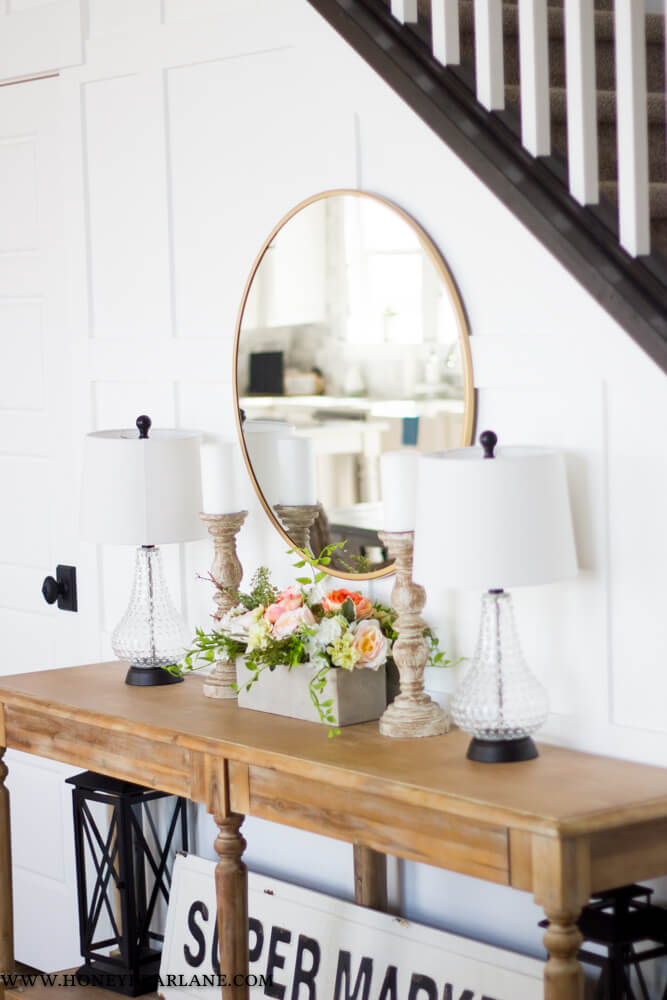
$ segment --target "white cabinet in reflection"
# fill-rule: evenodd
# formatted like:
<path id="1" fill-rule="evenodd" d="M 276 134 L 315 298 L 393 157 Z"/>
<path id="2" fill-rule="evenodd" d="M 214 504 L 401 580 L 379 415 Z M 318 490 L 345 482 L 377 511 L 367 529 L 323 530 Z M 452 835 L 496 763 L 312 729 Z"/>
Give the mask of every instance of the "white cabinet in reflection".
<path id="1" fill-rule="evenodd" d="M 274 242 L 269 245 L 251 286 L 244 314 L 245 328 L 259 330 L 326 322 L 326 206 L 324 202 L 316 202 L 310 212 L 297 214 L 290 225 L 280 235 L 280 252 Z M 270 349 L 271 339 L 265 349 Z"/>

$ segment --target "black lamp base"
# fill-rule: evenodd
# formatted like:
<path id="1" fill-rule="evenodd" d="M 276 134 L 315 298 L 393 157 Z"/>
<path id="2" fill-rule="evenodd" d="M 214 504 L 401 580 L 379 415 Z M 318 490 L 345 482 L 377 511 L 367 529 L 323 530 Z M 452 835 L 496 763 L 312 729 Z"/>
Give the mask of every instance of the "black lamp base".
<path id="1" fill-rule="evenodd" d="M 531 737 L 525 736 L 509 740 L 491 740 L 474 737 L 469 745 L 467 753 L 467 759 L 474 761 L 486 763 L 511 763 L 534 759 L 539 756 L 537 748 Z"/>
<path id="2" fill-rule="evenodd" d="M 130 666 L 125 679 L 126 684 L 134 686 L 155 686 L 179 683 L 183 681 L 183 677 L 173 675 L 167 669 L 159 667 L 142 667 Z"/>

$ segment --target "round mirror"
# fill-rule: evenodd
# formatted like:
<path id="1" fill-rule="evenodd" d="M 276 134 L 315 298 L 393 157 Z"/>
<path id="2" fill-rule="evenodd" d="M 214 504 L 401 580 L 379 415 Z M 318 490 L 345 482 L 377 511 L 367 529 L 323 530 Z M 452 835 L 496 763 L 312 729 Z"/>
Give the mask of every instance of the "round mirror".
<path id="1" fill-rule="evenodd" d="M 359 191 L 341 190 L 321 193 L 296 206 L 273 230 L 261 250 L 247 282 L 237 324 L 235 347 L 235 400 L 240 438 L 248 470 L 263 506 L 288 543 L 318 553 L 333 545 L 329 573 L 348 579 L 365 579 L 393 572 L 377 532 L 384 528 L 379 457 L 385 452 L 406 448 L 427 451 L 470 444 L 473 427 L 474 401 L 467 321 L 453 278 L 429 236 L 405 213 L 382 198 Z"/>

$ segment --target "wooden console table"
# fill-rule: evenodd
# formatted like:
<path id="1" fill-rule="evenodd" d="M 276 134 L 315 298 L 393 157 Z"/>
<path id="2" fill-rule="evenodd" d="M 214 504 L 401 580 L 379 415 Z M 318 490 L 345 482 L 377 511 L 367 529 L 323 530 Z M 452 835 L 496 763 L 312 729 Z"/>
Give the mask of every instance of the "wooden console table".
<path id="1" fill-rule="evenodd" d="M 538 760 L 512 765 L 485 765 L 465 760 L 466 736 L 458 732 L 431 739 L 401 741 L 380 737 L 376 722 L 350 727 L 330 741 L 323 726 L 240 709 L 232 702 L 209 700 L 202 695 L 200 677 L 190 677 L 181 685 L 143 689 L 124 685 L 125 665 L 108 663 L 0 678 L 0 758 L 7 746 L 204 802 L 219 827 L 217 881 L 223 975 L 244 974 L 248 962 L 246 870 L 242 860 L 245 843 L 239 829 L 246 813 L 347 841 L 355 845 L 359 902 L 381 901 L 382 855 L 388 853 L 532 892 L 551 922 L 546 934 L 545 1000 L 581 1000 L 584 978 L 576 956 L 580 938 L 575 921 L 592 892 L 667 873 L 667 770 L 543 745 Z M 5 765 L 0 766 L 0 972 L 13 966 L 9 808 Z M 245 1000 L 248 990 L 223 987 L 224 1000 Z"/>

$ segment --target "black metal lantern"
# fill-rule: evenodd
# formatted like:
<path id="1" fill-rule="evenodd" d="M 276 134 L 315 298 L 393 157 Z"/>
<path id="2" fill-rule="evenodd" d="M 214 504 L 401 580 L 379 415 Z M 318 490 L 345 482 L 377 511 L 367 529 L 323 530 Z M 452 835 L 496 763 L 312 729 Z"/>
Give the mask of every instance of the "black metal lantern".
<path id="1" fill-rule="evenodd" d="M 641 965 L 667 954 L 667 909 L 651 902 L 652 888 L 633 884 L 611 890 L 594 894 L 591 901 L 582 911 L 578 924 L 585 942 L 591 942 L 606 948 L 606 954 L 600 954 L 583 947 L 578 952 L 579 960 L 602 970 L 595 988 L 595 1000 L 651 1000 Z M 635 946 L 643 943 L 654 945 L 640 949 Z M 541 921 L 540 926 L 548 927 L 549 921 Z M 661 996 L 667 1000 L 667 986 Z M 632 985 L 636 979 L 637 989 Z"/>
<path id="2" fill-rule="evenodd" d="M 97 985 L 130 996 L 156 991 L 163 937 L 160 931 L 168 902 L 173 862 L 176 852 L 188 850 L 187 801 L 181 798 L 88 771 L 66 779 L 72 784 L 81 952 L 85 962 L 77 974 L 81 984 Z"/>

